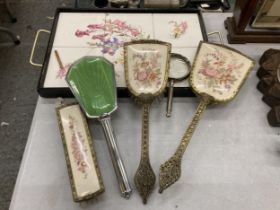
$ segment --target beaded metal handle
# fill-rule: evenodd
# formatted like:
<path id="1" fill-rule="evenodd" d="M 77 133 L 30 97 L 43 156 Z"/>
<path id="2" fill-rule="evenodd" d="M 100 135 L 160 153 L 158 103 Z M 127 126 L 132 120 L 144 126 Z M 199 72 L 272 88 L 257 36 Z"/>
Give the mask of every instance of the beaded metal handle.
<path id="1" fill-rule="evenodd" d="M 150 163 L 149 154 L 149 120 L 150 104 L 144 104 L 143 106 L 142 123 L 142 134 L 141 155 L 141 159 L 137 170 L 135 174 L 134 180 L 136 187 L 142 198 L 144 204 L 148 203 L 147 202 L 147 199 L 154 187 L 156 178 L 153 170 Z"/>
<path id="2" fill-rule="evenodd" d="M 190 125 L 189 126 L 184 135 L 176 151 L 172 157 L 163 164 L 160 167 L 160 171 L 159 180 L 160 186 L 159 193 L 161 193 L 167 188 L 177 181 L 180 177 L 181 173 L 181 164 L 182 158 L 186 149 L 195 130 L 201 117 L 207 106 L 211 101 L 211 98 L 208 96 L 203 96 L 194 115 Z"/>

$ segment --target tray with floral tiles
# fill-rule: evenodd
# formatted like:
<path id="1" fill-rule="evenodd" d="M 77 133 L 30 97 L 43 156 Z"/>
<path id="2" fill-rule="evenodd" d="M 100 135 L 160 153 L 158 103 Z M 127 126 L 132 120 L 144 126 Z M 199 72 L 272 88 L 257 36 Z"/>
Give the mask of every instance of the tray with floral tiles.
<path id="1" fill-rule="evenodd" d="M 102 56 L 114 64 L 118 94 L 119 97 L 127 97 L 129 96 L 124 77 L 123 43 L 134 40 L 145 39 L 155 39 L 171 43 L 172 45 L 172 52 L 181 54 L 186 57 L 192 62 L 197 48 L 201 40 L 207 41 L 207 37 L 202 17 L 200 11 L 195 9 L 170 9 L 166 10 L 158 9 L 100 9 L 92 10 L 58 8 L 56 12 L 52 29 L 38 85 L 38 92 L 43 97 L 72 97 L 72 94 L 65 81 L 65 76 L 72 63 L 81 57 L 88 55 L 93 56 Z M 175 84 L 174 92 L 174 96 L 181 97 L 193 96 L 187 79 Z"/>

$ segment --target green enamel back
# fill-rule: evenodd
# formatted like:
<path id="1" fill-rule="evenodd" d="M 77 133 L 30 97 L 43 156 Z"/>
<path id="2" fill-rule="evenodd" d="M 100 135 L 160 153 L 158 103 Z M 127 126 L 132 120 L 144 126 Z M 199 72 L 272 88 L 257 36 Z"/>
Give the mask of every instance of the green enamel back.
<path id="1" fill-rule="evenodd" d="M 67 81 L 75 97 L 79 102 L 81 106 L 86 113 L 88 117 L 92 118 L 96 118 L 104 115 L 109 114 L 117 108 L 116 95 L 115 79 L 114 68 L 110 62 L 104 58 L 100 57 L 83 57 L 72 65 L 66 77 L 66 81 Z"/>

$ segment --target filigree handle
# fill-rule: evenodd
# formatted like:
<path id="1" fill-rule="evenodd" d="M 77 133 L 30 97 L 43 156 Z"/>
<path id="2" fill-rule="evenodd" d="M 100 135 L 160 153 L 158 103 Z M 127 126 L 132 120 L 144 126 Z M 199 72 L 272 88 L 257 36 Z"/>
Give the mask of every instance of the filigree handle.
<path id="1" fill-rule="evenodd" d="M 203 96 L 199 104 L 191 122 L 191 123 L 185 133 L 176 151 L 172 157 L 163 164 L 160 167 L 160 171 L 159 180 L 160 186 L 159 193 L 161 193 L 167 188 L 174 183 L 180 178 L 181 172 L 181 161 L 184 153 L 194 132 L 201 117 L 208 104 L 210 103 L 211 99 L 209 96 Z"/>
<path id="2" fill-rule="evenodd" d="M 147 202 L 147 199 L 154 187 L 156 178 L 153 170 L 150 163 L 149 154 L 149 118 L 150 104 L 144 104 L 143 106 L 142 123 L 142 133 L 141 154 L 141 159 L 137 170 L 135 174 L 134 181 L 137 189 L 142 198 L 144 204 L 148 203 Z"/>

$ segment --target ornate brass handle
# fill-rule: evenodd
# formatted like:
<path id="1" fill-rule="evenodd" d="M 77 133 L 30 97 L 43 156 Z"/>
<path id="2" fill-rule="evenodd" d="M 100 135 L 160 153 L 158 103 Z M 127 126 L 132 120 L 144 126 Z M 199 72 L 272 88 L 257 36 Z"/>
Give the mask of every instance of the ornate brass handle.
<path id="1" fill-rule="evenodd" d="M 184 135 L 176 151 L 172 157 L 163 164 L 160 167 L 160 171 L 159 180 L 160 186 L 159 193 L 161 193 L 167 188 L 177 181 L 180 177 L 181 173 L 181 161 L 185 151 L 196 128 L 201 117 L 207 106 L 211 101 L 211 98 L 208 96 L 203 96 L 199 104 L 191 122 Z"/>
<path id="2" fill-rule="evenodd" d="M 141 196 L 144 204 L 148 203 L 147 202 L 147 199 L 149 195 L 152 191 L 154 187 L 156 178 L 153 170 L 150 163 L 149 154 L 149 120 L 150 104 L 144 104 L 143 106 L 142 123 L 142 133 L 141 154 L 141 159 L 137 170 L 134 177 L 134 181 L 137 189 Z"/>

